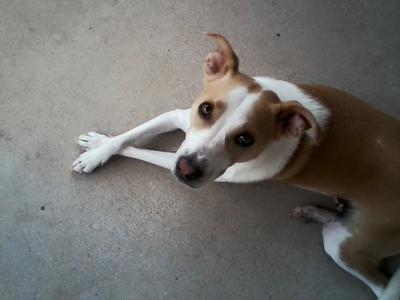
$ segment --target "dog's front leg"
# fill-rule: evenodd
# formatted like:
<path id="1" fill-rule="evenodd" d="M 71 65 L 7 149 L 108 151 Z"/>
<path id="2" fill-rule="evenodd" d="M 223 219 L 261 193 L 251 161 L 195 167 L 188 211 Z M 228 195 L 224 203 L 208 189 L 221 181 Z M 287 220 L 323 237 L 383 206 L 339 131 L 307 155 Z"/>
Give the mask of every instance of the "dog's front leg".
<path id="1" fill-rule="evenodd" d="M 132 158 L 140 160 L 171 170 L 174 166 L 176 153 L 172 152 L 165 152 L 153 150 L 144 149 L 131 146 L 126 146 L 117 154 L 125 157 Z M 87 151 L 97 148 L 102 145 L 108 142 L 112 137 L 97 133 L 91 132 L 90 135 L 82 136 L 83 140 L 79 141 L 80 146 Z"/>
<path id="2" fill-rule="evenodd" d="M 98 166 L 104 164 L 111 156 L 119 153 L 130 143 L 142 138 L 178 129 L 182 129 L 185 133 L 187 131 L 190 123 L 190 109 L 183 110 L 179 109 L 165 113 L 127 132 L 117 136 L 107 138 L 107 140 L 104 140 L 95 147 L 85 147 L 84 144 L 91 142 L 89 137 L 95 137 L 101 135 L 95 132 L 90 132 L 86 135 L 79 136 L 79 144 L 85 148 L 91 149 L 80 155 L 76 161 L 74 162 L 72 167 L 75 172 L 82 173 L 90 173 Z"/>
<path id="3" fill-rule="evenodd" d="M 119 154 L 126 157 L 127 157 L 141 160 L 161 167 L 171 170 L 173 169 L 176 158 L 176 153 L 172 152 L 165 152 L 145 149 L 128 146 Z"/>

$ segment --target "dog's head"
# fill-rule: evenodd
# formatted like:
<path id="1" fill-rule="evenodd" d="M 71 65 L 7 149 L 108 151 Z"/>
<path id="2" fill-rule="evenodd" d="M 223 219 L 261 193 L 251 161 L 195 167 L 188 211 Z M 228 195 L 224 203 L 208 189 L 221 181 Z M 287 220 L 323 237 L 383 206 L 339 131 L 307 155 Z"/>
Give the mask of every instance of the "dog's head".
<path id="1" fill-rule="evenodd" d="M 217 50 L 207 55 L 203 66 L 204 76 L 204 89 L 192 106 L 190 126 L 185 139 L 177 153 L 177 161 L 173 171 L 179 180 L 192 187 L 198 187 L 219 177 L 229 167 L 235 163 L 246 162 L 256 158 L 271 142 L 284 137 L 296 137 L 301 135 L 306 129 L 317 126 L 314 116 L 296 101 L 281 102 L 277 95 L 271 91 L 263 91 L 260 85 L 252 78 L 239 72 L 239 61 L 230 44 L 223 36 L 216 34 L 207 34 L 218 42 Z"/>

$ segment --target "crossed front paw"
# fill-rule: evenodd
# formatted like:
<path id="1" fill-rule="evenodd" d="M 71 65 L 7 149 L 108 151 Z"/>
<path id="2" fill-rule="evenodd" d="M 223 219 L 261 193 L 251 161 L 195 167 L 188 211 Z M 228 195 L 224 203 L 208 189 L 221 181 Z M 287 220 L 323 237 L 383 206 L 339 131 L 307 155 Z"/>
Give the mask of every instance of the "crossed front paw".
<path id="1" fill-rule="evenodd" d="M 113 140 L 113 138 L 94 132 L 90 132 L 87 134 L 81 135 L 78 139 L 78 144 L 87 151 L 83 153 L 73 162 L 72 166 L 72 170 L 78 173 L 88 173 L 92 172 L 95 168 L 102 165 L 113 155 L 117 153 L 119 148 L 117 144 Z"/>

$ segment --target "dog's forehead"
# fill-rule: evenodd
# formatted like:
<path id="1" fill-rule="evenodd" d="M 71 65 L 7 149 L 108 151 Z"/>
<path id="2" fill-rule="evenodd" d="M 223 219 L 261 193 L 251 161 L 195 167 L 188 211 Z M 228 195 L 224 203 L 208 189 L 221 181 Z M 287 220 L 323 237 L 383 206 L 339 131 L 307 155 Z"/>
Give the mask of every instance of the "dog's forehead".
<path id="1" fill-rule="evenodd" d="M 230 91 L 226 105 L 226 112 L 227 112 L 226 116 L 235 119 L 239 122 L 244 120 L 243 119 L 246 115 L 256 103 L 260 95 L 253 93 L 249 93 L 248 88 L 243 86 L 239 86 Z"/>
<path id="2" fill-rule="evenodd" d="M 227 98 L 226 105 L 224 112 L 215 123 L 212 129 L 221 139 L 225 139 L 225 136 L 229 135 L 233 131 L 237 131 L 239 128 L 244 127 L 251 122 L 250 118 L 260 99 L 261 93 L 249 93 L 248 88 L 243 86 L 239 86 L 231 90 Z"/>
<path id="3" fill-rule="evenodd" d="M 219 109 L 223 107 L 224 115 L 229 115 L 235 109 L 242 105 L 244 101 L 249 100 L 247 98 L 254 99 L 254 95 L 258 95 L 262 90 L 261 86 L 252 78 L 245 75 L 240 74 L 232 78 L 221 80 L 205 85 L 205 88 L 198 102 L 209 101 L 219 104 Z M 245 107 L 250 108 L 246 104 Z"/>

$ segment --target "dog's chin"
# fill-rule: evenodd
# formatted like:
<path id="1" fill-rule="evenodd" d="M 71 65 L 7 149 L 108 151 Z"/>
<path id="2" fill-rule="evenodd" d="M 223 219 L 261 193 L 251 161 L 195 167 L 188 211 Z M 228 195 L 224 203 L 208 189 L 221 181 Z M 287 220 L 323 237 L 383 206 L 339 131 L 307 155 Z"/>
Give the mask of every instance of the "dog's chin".
<path id="1" fill-rule="evenodd" d="M 207 185 L 215 180 L 222 175 L 225 171 L 224 169 L 223 171 L 222 171 L 215 173 L 211 173 L 205 174 L 202 178 L 198 180 L 192 181 L 187 182 L 181 179 L 175 172 L 176 171 L 172 171 L 172 173 L 177 180 L 181 183 L 193 189 L 198 189 L 207 186 Z"/>
<path id="2" fill-rule="evenodd" d="M 191 188 L 192 189 L 200 189 L 206 185 L 201 183 L 195 182 L 181 182 L 185 185 Z"/>
<path id="3" fill-rule="evenodd" d="M 203 187 L 207 185 L 207 181 L 202 180 L 187 182 L 184 181 L 178 177 L 175 178 L 181 183 L 193 189 L 198 189 Z"/>
<path id="4" fill-rule="evenodd" d="M 199 189 L 207 185 L 208 183 L 214 181 L 211 179 L 203 178 L 200 180 L 193 181 L 187 182 L 184 181 L 180 178 L 174 174 L 174 176 L 178 181 L 186 186 L 187 186 L 193 189 Z"/>

